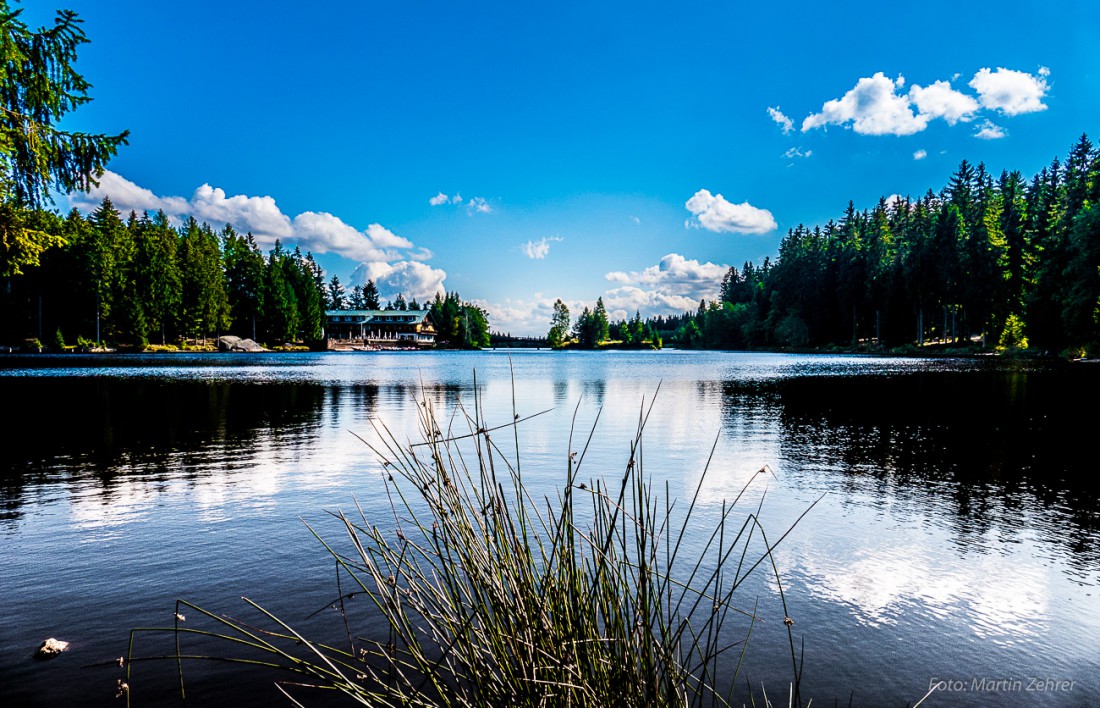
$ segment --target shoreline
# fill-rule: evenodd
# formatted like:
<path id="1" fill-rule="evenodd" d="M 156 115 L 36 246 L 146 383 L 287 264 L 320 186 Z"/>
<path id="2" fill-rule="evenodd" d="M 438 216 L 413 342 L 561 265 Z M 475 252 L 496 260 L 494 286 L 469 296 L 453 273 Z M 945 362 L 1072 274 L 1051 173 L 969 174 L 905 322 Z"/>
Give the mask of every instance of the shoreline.
<path id="1" fill-rule="evenodd" d="M 945 347 L 941 345 L 926 346 L 923 350 L 910 346 L 888 349 L 849 348 L 831 347 L 809 348 L 711 349 L 667 347 L 661 349 L 609 346 L 590 349 L 538 347 L 488 347 L 477 349 L 464 349 L 409 346 L 379 347 L 347 344 L 322 348 L 299 345 L 243 351 L 235 351 L 201 346 L 184 348 L 156 345 L 140 350 L 124 347 L 79 350 L 75 347 L 61 352 L 44 347 L 38 350 L 8 346 L 0 347 L 0 357 L 6 355 L 14 357 L 43 355 L 51 357 L 80 357 L 152 355 L 170 357 L 174 355 L 205 355 L 228 354 L 245 356 L 256 354 L 303 354 L 307 353 L 360 354 L 406 352 L 503 351 L 590 352 L 713 352 L 765 354 L 844 355 L 848 356 L 981 359 L 989 357 L 1030 360 L 1058 360 L 1076 363 L 1098 363 L 1100 358 L 1090 357 L 1076 357 L 1032 350 L 1009 350 L 1003 351 Z"/>

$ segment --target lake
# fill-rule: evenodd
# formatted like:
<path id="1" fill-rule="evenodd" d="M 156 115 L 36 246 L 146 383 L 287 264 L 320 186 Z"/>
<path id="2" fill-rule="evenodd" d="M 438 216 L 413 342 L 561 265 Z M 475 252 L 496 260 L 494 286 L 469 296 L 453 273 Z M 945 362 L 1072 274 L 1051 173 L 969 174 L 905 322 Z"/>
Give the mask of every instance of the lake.
<path id="1" fill-rule="evenodd" d="M 905 706 L 943 683 L 923 705 L 1100 705 L 1100 503 L 1094 490 L 1100 365 L 998 359 L 922 359 L 703 352 L 555 352 L 517 351 L 273 355 L 0 356 L 0 545 L 0 705 L 113 705 L 115 681 L 123 674 L 111 661 L 126 653 L 130 627 L 171 626 L 177 597 L 233 616 L 248 617 L 245 595 L 310 633 L 342 633 L 339 617 L 321 610 L 338 595 L 333 562 L 302 521 L 339 542 L 339 528 L 327 511 L 361 506 L 372 514 L 388 510 L 380 463 L 357 436 L 372 439 L 371 419 L 381 420 L 401 438 L 414 436 L 419 396 L 444 413 L 473 402 L 475 379 L 489 425 L 549 410 L 518 427 L 525 480 L 538 498 L 553 497 L 564 482 L 571 420 L 583 436 L 597 423 L 581 477 L 621 475 L 640 411 L 656 395 L 645 435 L 645 473 L 677 499 L 691 498 L 716 440 L 714 459 L 700 490 L 700 534 L 751 478 L 754 485 L 734 516 L 757 510 L 771 538 L 777 538 L 820 497 L 775 552 L 797 640 L 805 643 L 801 694 L 815 705 Z M 774 579 L 760 572 L 734 598 L 745 609 L 760 607 L 737 697 L 785 696 L 791 679 L 790 651 Z M 280 701 L 268 675 L 229 664 L 186 666 L 190 704 L 264 705 Z M 178 703 L 174 664 L 164 661 L 134 665 L 133 705 Z M 70 650 L 53 661 L 35 662 L 30 656 L 46 636 L 70 641 Z M 171 642 L 139 634 L 135 655 L 170 654 Z"/>

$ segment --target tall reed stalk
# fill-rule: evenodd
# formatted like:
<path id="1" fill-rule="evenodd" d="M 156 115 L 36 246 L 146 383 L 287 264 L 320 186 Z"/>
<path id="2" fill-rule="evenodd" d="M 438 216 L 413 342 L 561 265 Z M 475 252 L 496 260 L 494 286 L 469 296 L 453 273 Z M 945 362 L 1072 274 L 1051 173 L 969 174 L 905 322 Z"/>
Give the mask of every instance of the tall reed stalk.
<path id="1" fill-rule="evenodd" d="M 372 421 L 378 440 L 364 442 L 380 457 L 391 508 L 377 515 L 358 506 L 354 515 L 336 514 L 347 533 L 346 548 L 339 549 L 312 530 L 353 585 L 338 604 L 356 595 L 368 597 L 384 621 L 382 636 L 363 638 L 348 629 L 346 647 L 314 643 L 246 597 L 269 625 L 264 630 L 179 601 L 177 619 L 186 610 L 216 622 L 216 632 L 182 626 L 134 629 L 125 680 L 129 686 L 135 634 L 150 631 L 173 631 L 182 692 L 184 661 L 202 657 L 182 653 L 181 639 L 190 634 L 213 636 L 259 652 L 258 658 L 220 658 L 289 670 L 300 678 L 277 684 L 286 695 L 303 685 L 334 689 L 368 705 L 526 706 L 541 705 L 630 706 L 729 704 L 759 608 L 734 608 L 734 594 L 750 574 L 763 564 L 777 582 L 783 613 L 790 643 L 791 703 L 798 706 L 800 665 L 773 550 L 780 540 L 770 544 L 754 511 L 736 521 L 731 514 L 750 483 L 722 511 L 711 528 L 696 529 L 698 496 L 714 455 L 714 446 L 687 510 L 678 511 L 666 485 L 659 495 L 644 472 L 643 435 L 652 405 L 642 407 L 622 474 L 611 481 L 580 477 L 596 423 L 582 443 L 570 435 L 563 487 L 555 500 L 533 498 L 524 481 L 518 429 L 534 415 L 489 428 L 476 392 L 472 410 L 460 404 L 444 422 L 425 396 L 418 403 L 420 441 L 403 444 L 383 422 Z M 742 634 L 732 638 L 726 624 L 732 612 L 743 618 Z M 497 445 L 496 435 L 511 437 L 517 451 L 513 457 Z M 686 560 L 688 545 L 699 550 Z"/>

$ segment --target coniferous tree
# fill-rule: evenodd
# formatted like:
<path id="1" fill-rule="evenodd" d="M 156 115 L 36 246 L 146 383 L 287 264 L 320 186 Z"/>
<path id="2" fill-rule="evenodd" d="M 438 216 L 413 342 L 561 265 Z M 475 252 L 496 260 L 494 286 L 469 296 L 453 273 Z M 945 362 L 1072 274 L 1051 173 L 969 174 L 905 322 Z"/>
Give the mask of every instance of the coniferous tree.
<path id="1" fill-rule="evenodd" d="M 371 310 L 377 310 L 381 309 L 379 292 L 373 279 L 369 279 L 363 287 L 362 295 L 364 309 Z"/>
<path id="2" fill-rule="evenodd" d="M 357 284 L 353 286 L 349 298 L 349 307 L 353 310 L 362 310 L 367 309 L 366 306 L 363 291 L 363 286 Z"/>
<path id="3" fill-rule="evenodd" d="M 287 268 L 286 262 L 292 259 L 283 250 L 278 240 L 269 256 L 265 268 L 263 294 L 266 336 L 271 343 L 283 344 L 294 340 L 299 328 L 299 314 L 297 298 L 292 285 L 287 282 L 286 274 Z"/>
<path id="4" fill-rule="evenodd" d="M 206 224 L 199 225 L 192 217 L 181 228 L 181 240 L 178 253 L 181 275 L 181 326 L 183 335 L 203 340 L 204 345 L 209 335 L 218 335 L 228 327 L 230 311 L 223 260 L 218 235 Z"/>
<path id="5" fill-rule="evenodd" d="M 264 305 L 263 299 L 264 287 L 265 260 L 250 232 L 244 236 L 236 233 L 228 224 L 223 231 L 223 247 L 226 283 L 230 308 L 231 327 L 238 334 L 246 332 L 254 340 L 258 338 L 259 323 L 263 319 Z"/>
<path id="6" fill-rule="evenodd" d="M 610 335 L 609 321 L 606 308 L 601 297 L 598 297 L 593 314 L 596 339 L 595 343 L 598 344 L 608 339 Z"/>
<path id="7" fill-rule="evenodd" d="M 127 138 L 127 131 L 115 136 L 58 130 L 57 124 L 75 108 L 89 101 L 90 84 L 74 67 L 79 46 L 88 41 L 74 12 L 67 10 L 58 11 L 53 26 L 32 31 L 20 18 L 21 9 L 12 11 L 7 0 L 0 0 L 0 234 L 0 277 L 21 274 L 25 268 L 38 265 L 43 251 L 63 244 L 58 234 L 36 228 L 26 220 L 24 209 L 35 209 L 50 203 L 49 189 L 65 193 L 88 189 Z"/>
<path id="8" fill-rule="evenodd" d="M 342 310 L 347 309 L 348 304 L 344 286 L 340 282 L 338 276 L 334 274 L 329 282 L 327 290 L 327 299 L 326 308 L 332 310 Z"/>
<path id="9" fill-rule="evenodd" d="M 551 327 L 548 334 L 548 341 L 551 347 L 560 348 L 566 344 L 570 329 L 570 314 L 567 306 L 560 298 L 555 301 L 553 308 L 553 312 L 551 320 Z"/>

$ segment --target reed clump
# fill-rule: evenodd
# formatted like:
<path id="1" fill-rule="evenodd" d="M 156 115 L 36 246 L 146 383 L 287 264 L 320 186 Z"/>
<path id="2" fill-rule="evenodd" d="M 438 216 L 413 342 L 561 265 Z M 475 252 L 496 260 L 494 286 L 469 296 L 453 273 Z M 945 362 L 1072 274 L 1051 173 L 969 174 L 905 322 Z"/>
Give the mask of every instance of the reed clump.
<path id="1" fill-rule="evenodd" d="M 366 705 L 526 706 L 530 705 L 643 706 L 729 704 L 758 608 L 734 606 L 735 591 L 757 567 L 775 576 L 782 606 L 768 614 L 785 623 L 790 644 L 791 703 L 797 705 L 800 667 L 779 575 L 772 554 L 782 537 L 770 543 L 754 511 L 732 517 L 743 490 L 703 529 L 696 522 L 699 492 L 681 509 L 665 489 L 659 494 L 644 471 L 643 435 L 652 405 L 643 406 L 622 472 L 612 481 L 581 476 L 595 424 L 583 439 L 570 432 L 564 483 L 556 499 L 534 499 L 524 481 L 518 432 L 533 416 L 515 415 L 505 426 L 489 427 L 476 397 L 471 408 L 461 405 L 441 420 L 426 397 L 418 402 L 420 440 L 404 444 L 381 421 L 373 421 L 377 439 L 364 441 L 379 457 L 391 507 L 378 515 L 356 505 L 356 514 L 335 513 L 347 534 L 342 548 L 311 529 L 336 562 L 341 588 L 337 608 L 353 596 L 368 597 L 381 621 L 382 632 L 365 638 L 347 628 L 347 643 L 336 646 L 311 641 L 246 597 L 269 625 L 265 630 L 179 601 L 176 620 L 185 609 L 217 624 L 215 632 L 184 626 L 133 630 L 125 680 L 130 686 L 134 634 L 145 631 L 173 631 L 182 692 L 184 660 L 198 657 L 183 653 L 180 641 L 190 633 L 216 637 L 260 652 L 259 657 L 237 660 L 292 671 L 296 678 L 275 684 L 289 697 L 305 686 L 334 689 Z M 515 449 L 507 454 L 496 440 L 511 437 Z M 739 617 L 737 635 L 727 624 Z"/>

